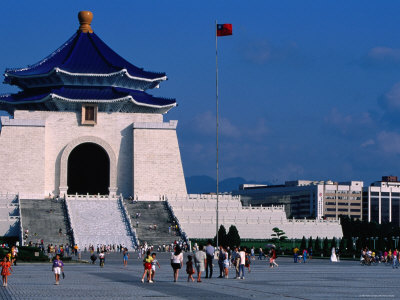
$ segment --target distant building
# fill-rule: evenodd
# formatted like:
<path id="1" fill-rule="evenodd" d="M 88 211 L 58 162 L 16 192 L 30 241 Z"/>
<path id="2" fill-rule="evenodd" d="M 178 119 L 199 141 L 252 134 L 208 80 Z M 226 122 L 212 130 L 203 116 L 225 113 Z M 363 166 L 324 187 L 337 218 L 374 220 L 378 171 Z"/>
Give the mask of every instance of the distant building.
<path id="1" fill-rule="evenodd" d="M 244 205 L 261 206 L 284 205 L 286 214 L 288 218 L 306 218 L 329 219 L 338 219 L 340 215 L 346 215 L 353 219 L 362 219 L 362 197 L 363 181 L 358 181 L 342 182 L 297 180 L 295 181 L 286 181 L 284 185 L 274 185 L 244 184 L 239 187 L 239 191 L 235 191 L 234 194 L 240 195 Z"/>
<path id="2" fill-rule="evenodd" d="M 374 182 L 370 186 L 363 188 L 363 219 L 372 222 L 382 223 L 391 222 L 395 223 L 398 226 L 400 226 L 400 183 L 398 180 L 397 176 L 383 176 L 381 181 Z"/>

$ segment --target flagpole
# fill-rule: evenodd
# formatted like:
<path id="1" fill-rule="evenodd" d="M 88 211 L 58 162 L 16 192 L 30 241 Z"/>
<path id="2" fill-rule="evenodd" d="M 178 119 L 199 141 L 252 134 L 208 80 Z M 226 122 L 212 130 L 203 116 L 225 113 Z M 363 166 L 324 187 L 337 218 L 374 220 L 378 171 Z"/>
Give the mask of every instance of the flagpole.
<path id="1" fill-rule="evenodd" d="M 219 212 L 219 149 L 218 132 L 219 126 L 218 111 L 218 55 L 217 40 L 218 42 L 217 33 L 217 19 L 215 22 L 215 30 L 216 52 L 216 245 L 218 248 L 219 244 L 218 234 Z"/>

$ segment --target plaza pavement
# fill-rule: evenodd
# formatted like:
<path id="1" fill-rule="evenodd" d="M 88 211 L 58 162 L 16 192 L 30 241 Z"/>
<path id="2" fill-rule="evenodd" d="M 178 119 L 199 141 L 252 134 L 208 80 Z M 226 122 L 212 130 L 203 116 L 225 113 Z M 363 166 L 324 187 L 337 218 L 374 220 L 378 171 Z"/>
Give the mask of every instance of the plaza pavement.
<path id="1" fill-rule="evenodd" d="M 100 268 L 98 264 L 66 263 L 65 268 L 66 279 L 62 280 L 59 286 L 55 286 L 50 263 L 19 264 L 9 278 L 8 288 L 0 287 L 0 299 L 138 299 L 294 299 L 398 299 L 400 269 L 393 269 L 389 266 L 380 265 L 374 266 L 361 266 L 355 261 L 343 261 L 333 264 L 326 260 L 315 259 L 305 264 L 294 264 L 290 258 L 278 258 L 279 268 L 269 269 L 266 261 L 253 261 L 251 274 L 246 271 L 245 280 L 234 280 L 234 269 L 231 269 L 230 279 L 219 279 L 216 268 L 212 279 L 203 279 L 202 283 L 188 282 L 184 267 L 181 271 L 178 283 L 173 283 L 172 270 L 169 264 L 169 255 L 165 253 L 157 254 L 162 268 L 157 271 L 154 284 L 140 282 L 143 268 L 136 254 L 131 255 L 128 266 L 125 270 L 122 265 L 122 255 L 114 253 L 106 256 L 105 268 Z M 84 255 L 82 259 L 88 259 L 88 255 Z"/>

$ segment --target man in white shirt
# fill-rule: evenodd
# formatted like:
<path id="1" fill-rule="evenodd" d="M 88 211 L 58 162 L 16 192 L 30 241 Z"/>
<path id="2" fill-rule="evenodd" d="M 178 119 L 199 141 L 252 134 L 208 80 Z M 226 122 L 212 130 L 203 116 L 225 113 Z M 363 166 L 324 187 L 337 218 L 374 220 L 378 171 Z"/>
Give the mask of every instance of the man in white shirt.
<path id="1" fill-rule="evenodd" d="M 211 239 L 210 241 L 209 239 L 206 248 L 206 255 L 207 259 L 206 270 L 206 277 L 204 278 L 212 278 L 213 270 L 213 264 L 214 252 L 215 250 L 211 243 Z"/>
<path id="2" fill-rule="evenodd" d="M 245 246 L 244 248 L 241 247 L 239 252 L 240 260 L 239 271 L 239 275 L 238 279 L 244 279 L 244 271 L 246 255 L 246 250 Z"/>

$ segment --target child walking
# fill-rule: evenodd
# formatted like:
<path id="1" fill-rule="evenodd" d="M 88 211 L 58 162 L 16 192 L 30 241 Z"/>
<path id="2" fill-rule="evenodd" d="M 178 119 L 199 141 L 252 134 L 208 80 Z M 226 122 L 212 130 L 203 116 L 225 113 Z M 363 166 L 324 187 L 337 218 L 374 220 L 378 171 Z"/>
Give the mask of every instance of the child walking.
<path id="1" fill-rule="evenodd" d="M 54 259 L 52 269 L 55 275 L 55 285 L 59 285 L 59 282 L 60 274 L 64 272 L 63 268 L 64 264 L 63 263 L 61 259 L 60 261 L 60 257 L 57 253 L 55 260 Z"/>
<path id="2" fill-rule="evenodd" d="M 143 261 L 144 268 L 144 272 L 142 276 L 141 282 L 144 283 L 144 279 L 147 273 L 147 278 L 149 283 L 153 283 L 153 281 L 151 279 L 152 264 L 153 258 L 150 254 L 151 253 L 150 250 L 148 250 L 145 257 Z"/>
<path id="3" fill-rule="evenodd" d="M 152 265 L 151 276 L 151 281 L 154 282 L 154 278 L 156 269 L 156 264 L 160 270 L 160 265 L 157 259 L 156 258 L 156 253 L 152 253 L 152 257 L 153 259 L 151 265 Z"/>
<path id="4" fill-rule="evenodd" d="M 11 262 L 7 260 L 7 257 L 4 257 L 2 263 L 1 261 L 0 265 L 2 268 L 1 272 L 3 285 L 5 287 L 7 287 L 7 278 L 10 274 L 11 275 L 12 268 L 11 267 Z"/>
<path id="5" fill-rule="evenodd" d="M 195 274 L 195 272 L 193 266 L 192 256 L 190 254 L 188 257 L 188 260 L 186 264 L 186 271 L 188 275 L 188 278 L 187 280 L 189 283 L 190 279 L 193 283 L 194 281 L 193 274 Z"/>

